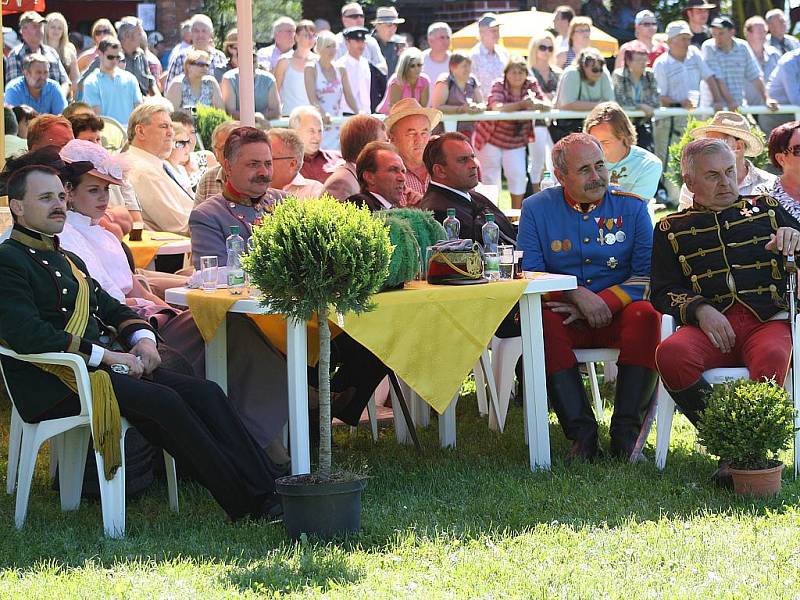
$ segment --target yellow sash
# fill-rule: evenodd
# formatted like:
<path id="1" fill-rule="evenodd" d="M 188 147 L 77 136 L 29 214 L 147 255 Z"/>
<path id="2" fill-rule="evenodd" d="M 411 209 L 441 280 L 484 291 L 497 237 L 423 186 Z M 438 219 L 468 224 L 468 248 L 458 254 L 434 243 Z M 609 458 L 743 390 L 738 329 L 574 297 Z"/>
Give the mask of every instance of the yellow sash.
<path id="1" fill-rule="evenodd" d="M 103 370 L 97 370 L 89 374 L 92 396 L 92 408 L 93 412 L 92 425 L 94 449 L 102 455 L 104 462 L 104 473 L 106 480 L 111 480 L 122 463 L 120 446 L 121 428 L 121 418 L 117 399 L 111 381 L 109 373 Z M 89 285 L 85 276 L 69 258 L 64 255 L 78 284 L 78 292 L 75 304 L 75 309 L 64 330 L 73 335 L 81 336 L 85 333 L 89 316 Z M 54 375 L 74 393 L 78 391 L 75 375 L 72 369 L 62 365 L 37 364 L 40 368 Z"/>

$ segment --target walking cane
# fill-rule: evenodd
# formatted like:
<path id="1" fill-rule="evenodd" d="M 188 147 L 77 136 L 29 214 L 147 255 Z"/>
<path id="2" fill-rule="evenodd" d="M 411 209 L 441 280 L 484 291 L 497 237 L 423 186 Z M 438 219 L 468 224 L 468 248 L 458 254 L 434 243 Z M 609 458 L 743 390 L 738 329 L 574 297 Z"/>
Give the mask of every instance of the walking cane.
<path id="1" fill-rule="evenodd" d="M 796 332 L 795 328 L 797 295 L 797 285 L 798 269 L 794 255 L 788 255 L 786 259 L 787 289 L 789 309 L 789 321 L 792 345 L 792 373 L 791 388 L 792 402 L 795 409 L 795 429 L 800 428 L 800 416 L 797 411 L 797 401 L 798 370 L 800 367 L 800 357 L 794 352 Z M 795 432 L 794 458 L 794 473 L 796 479 L 800 470 L 800 460 L 797 459 L 800 454 L 798 445 L 800 442 L 800 432 Z"/>

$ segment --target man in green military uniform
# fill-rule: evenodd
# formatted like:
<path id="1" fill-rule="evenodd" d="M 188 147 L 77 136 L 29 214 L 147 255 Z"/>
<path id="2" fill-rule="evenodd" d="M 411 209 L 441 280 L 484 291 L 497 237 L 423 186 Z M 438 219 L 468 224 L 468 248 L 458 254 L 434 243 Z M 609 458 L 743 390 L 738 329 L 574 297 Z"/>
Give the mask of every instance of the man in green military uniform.
<path id="1" fill-rule="evenodd" d="M 110 297 L 88 274 L 84 263 L 76 256 L 60 249 L 57 235 L 63 228 L 66 216 L 65 193 L 57 172 L 49 167 L 35 165 L 21 168 L 8 177 L 9 206 L 15 223 L 10 238 L 0 245 L 0 341 L 18 353 L 67 352 L 79 354 L 89 366 L 94 405 L 107 417 L 100 427 L 116 448 L 98 447 L 106 465 L 106 477 L 110 478 L 119 462 L 119 416 L 127 418 L 151 443 L 168 451 L 206 487 L 232 519 L 275 515 L 277 503 L 273 478 L 277 471 L 258 448 L 216 384 L 159 368 L 160 362 L 154 330 L 125 305 Z M 32 422 L 78 414 L 81 408 L 74 390 L 74 376 L 55 367 L 42 367 L 3 356 L 3 368 L 18 411 L 25 421 Z M 73 163 L 70 168 L 90 172 L 92 163 Z M 121 343 L 120 350 L 111 350 L 113 337 Z"/>

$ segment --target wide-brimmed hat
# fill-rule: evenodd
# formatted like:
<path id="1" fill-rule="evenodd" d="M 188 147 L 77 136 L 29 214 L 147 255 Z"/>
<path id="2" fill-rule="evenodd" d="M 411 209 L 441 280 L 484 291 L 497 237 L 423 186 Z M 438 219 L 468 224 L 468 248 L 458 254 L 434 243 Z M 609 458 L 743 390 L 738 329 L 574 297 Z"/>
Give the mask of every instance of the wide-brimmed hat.
<path id="1" fill-rule="evenodd" d="M 75 139 L 68 142 L 59 152 L 60 157 L 66 164 L 82 162 L 90 163 L 94 167 L 86 172 L 113 185 L 125 185 L 122 158 L 118 155 L 113 155 L 100 145 L 84 140 Z"/>
<path id="2" fill-rule="evenodd" d="M 760 155 L 764 148 L 763 143 L 751 130 L 750 125 L 744 116 L 738 113 L 726 111 L 719 111 L 714 116 L 711 122 L 707 125 L 696 128 L 689 133 L 693 139 L 698 139 L 703 137 L 710 132 L 719 132 L 743 140 L 746 144 L 744 155 L 748 157 L 754 157 Z"/>
<path id="3" fill-rule="evenodd" d="M 406 117 L 416 115 L 423 115 L 429 120 L 431 129 L 435 128 L 442 119 L 442 112 L 437 109 L 422 107 L 415 98 L 404 98 L 395 103 L 391 108 L 387 117 L 384 121 L 386 132 L 390 131 L 394 124 Z"/>
<path id="4" fill-rule="evenodd" d="M 405 18 L 400 18 L 396 7 L 378 7 L 376 14 L 376 18 L 372 22 L 372 24 L 400 24 L 405 22 Z"/>
<path id="5" fill-rule="evenodd" d="M 484 13 L 478 21 L 479 28 L 489 28 L 501 25 L 499 19 L 495 13 Z"/>
<path id="6" fill-rule="evenodd" d="M 693 8 L 706 9 L 710 10 L 716 8 L 717 6 L 708 2 L 705 0 L 687 0 L 684 10 L 685 11 Z"/>

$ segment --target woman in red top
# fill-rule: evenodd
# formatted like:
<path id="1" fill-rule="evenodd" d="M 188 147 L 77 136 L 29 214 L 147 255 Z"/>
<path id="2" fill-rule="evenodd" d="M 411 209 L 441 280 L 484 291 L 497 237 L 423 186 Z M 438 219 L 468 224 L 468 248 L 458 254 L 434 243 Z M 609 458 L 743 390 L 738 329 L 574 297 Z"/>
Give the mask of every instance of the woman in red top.
<path id="1" fill-rule="evenodd" d="M 501 186 L 501 171 L 505 174 L 513 208 L 520 208 L 527 184 L 526 145 L 534 140 L 532 121 L 528 120 L 516 121 L 480 121 L 475 127 L 474 146 L 482 168 L 482 183 Z M 538 82 L 529 75 L 526 61 L 520 57 L 512 57 L 505 68 L 504 77 L 494 82 L 488 97 L 488 110 L 503 112 L 512 112 L 549 109 L 550 105 L 545 99 Z"/>

